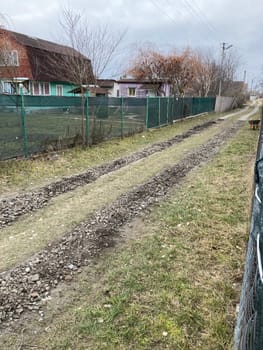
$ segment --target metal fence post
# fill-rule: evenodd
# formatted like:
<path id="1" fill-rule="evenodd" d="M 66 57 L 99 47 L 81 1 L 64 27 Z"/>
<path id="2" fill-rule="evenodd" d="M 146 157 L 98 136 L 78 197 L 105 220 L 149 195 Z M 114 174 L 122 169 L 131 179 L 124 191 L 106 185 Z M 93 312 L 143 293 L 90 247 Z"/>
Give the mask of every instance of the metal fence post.
<path id="1" fill-rule="evenodd" d="M 146 118 L 145 122 L 146 126 L 146 129 L 148 129 L 149 115 L 149 97 L 147 94 L 146 101 Z"/>
<path id="2" fill-rule="evenodd" d="M 123 138 L 124 134 L 124 101 L 122 96 L 121 98 L 121 138 Z"/>
<path id="3" fill-rule="evenodd" d="M 167 97 L 166 106 L 167 111 L 165 112 L 167 112 L 166 115 L 166 123 L 168 126 L 169 122 L 169 97 Z"/>
<path id="4" fill-rule="evenodd" d="M 85 143 L 87 147 L 89 143 L 89 90 L 86 95 L 86 107 L 85 124 Z"/>
<path id="5" fill-rule="evenodd" d="M 161 120 L 161 98 L 159 95 L 158 100 L 158 125 L 160 128 Z"/>
<path id="6" fill-rule="evenodd" d="M 18 87 L 20 88 L 21 104 L 21 123 L 22 127 L 23 143 L 23 147 L 24 157 L 27 158 L 28 156 L 28 145 L 27 134 L 25 118 L 25 111 L 24 98 L 22 86 Z"/>

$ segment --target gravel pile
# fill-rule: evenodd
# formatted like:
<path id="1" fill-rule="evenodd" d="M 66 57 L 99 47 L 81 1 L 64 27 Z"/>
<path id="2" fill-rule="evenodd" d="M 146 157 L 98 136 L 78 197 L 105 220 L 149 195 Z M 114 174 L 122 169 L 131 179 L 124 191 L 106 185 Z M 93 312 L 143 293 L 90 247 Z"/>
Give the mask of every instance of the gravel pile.
<path id="1" fill-rule="evenodd" d="M 106 248 L 114 245 L 118 238 L 121 227 L 135 217 L 140 215 L 154 203 L 160 200 L 194 168 L 206 162 L 218 152 L 220 146 L 237 132 L 243 123 L 237 121 L 232 127 L 222 132 L 188 155 L 180 162 L 168 169 L 160 173 L 145 183 L 120 196 L 118 200 L 96 212 L 88 221 L 82 223 L 69 232 L 60 239 L 48 245 L 46 249 L 35 255 L 23 263 L 9 271 L 0 274 L 0 326 L 4 327 L 27 311 L 37 312 L 43 316 L 44 312 L 44 306 L 49 297 L 51 289 L 56 287 L 61 280 L 70 282 L 75 274 L 81 272 L 81 268 L 88 265 L 91 260 Z"/>
<path id="2" fill-rule="evenodd" d="M 166 141 L 153 144 L 141 151 L 139 151 L 125 157 L 117 159 L 109 163 L 101 165 L 95 168 L 90 169 L 83 173 L 69 177 L 67 177 L 31 192 L 16 195 L 15 197 L 7 198 L 0 200 L 0 228 L 10 224 L 22 215 L 39 209 L 48 204 L 49 201 L 54 197 L 95 181 L 101 176 L 121 168 L 131 163 L 147 157 L 154 153 L 159 152 L 174 145 L 175 144 L 181 142 L 185 139 L 215 124 L 215 121 L 209 121 L 196 126 L 184 133 L 176 136 Z"/>

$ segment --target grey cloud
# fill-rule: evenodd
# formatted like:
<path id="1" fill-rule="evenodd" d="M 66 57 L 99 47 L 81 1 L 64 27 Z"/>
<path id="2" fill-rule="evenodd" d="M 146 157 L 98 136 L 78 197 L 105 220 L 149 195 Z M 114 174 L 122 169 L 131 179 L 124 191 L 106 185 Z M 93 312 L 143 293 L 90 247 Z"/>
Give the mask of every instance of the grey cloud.
<path id="1" fill-rule="evenodd" d="M 241 67 L 240 78 L 242 74 L 242 70 L 246 69 L 250 80 L 257 74 L 260 78 L 263 53 L 262 39 L 262 22 L 263 4 L 262 0 L 253 0 L 249 2 L 245 0 L 219 1 L 197 0 L 97 0 L 73 0 L 70 6 L 85 14 L 90 22 L 96 24 L 96 20 L 111 24 L 114 29 L 128 27 L 128 32 L 122 47 L 127 48 L 131 43 L 150 41 L 154 43 L 163 50 L 168 50 L 173 47 L 182 48 L 186 46 L 197 47 L 212 47 L 220 56 L 220 44 L 224 41 L 231 43 L 238 49 L 243 61 L 247 62 Z M 61 30 L 59 23 L 59 8 L 66 3 L 62 0 L 29 0 L 25 1 L 15 0 L 10 0 L 1 4 L 1 12 L 10 18 L 12 29 L 27 34 L 50 40 L 54 40 L 59 37 Z"/>

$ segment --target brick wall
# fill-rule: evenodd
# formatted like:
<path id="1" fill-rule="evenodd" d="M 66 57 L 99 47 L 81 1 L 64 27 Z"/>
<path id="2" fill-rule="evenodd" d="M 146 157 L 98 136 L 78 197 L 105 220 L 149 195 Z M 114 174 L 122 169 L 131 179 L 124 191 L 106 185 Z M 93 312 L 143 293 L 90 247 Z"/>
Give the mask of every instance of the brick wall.
<path id="1" fill-rule="evenodd" d="M 26 77 L 30 79 L 33 79 L 32 74 L 31 67 L 29 62 L 27 53 L 27 49 L 20 44 L 16 42 L 15 38 L 10 33 L 2 32 L 0 30 L 0 54 L 1 56 L 1 51 L 5 50 L 9 51 L 16 50 L 18 53 L 18 64 L 20 65 L 16 66 L 7 67 L 0 66 L 0 78 L 9 78 L 11 79 L 15 77 Z"/>

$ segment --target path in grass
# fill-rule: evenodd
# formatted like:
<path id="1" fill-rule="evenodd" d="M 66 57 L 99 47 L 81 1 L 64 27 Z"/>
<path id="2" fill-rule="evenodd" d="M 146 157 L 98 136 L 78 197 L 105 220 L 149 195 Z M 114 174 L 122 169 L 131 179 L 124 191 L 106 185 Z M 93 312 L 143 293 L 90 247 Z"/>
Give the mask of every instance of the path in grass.
<path id="1" fill-rule="evenodd" d="M 126 229 L 126 235 L 137 236 L 135 240 L 110 251 L 97 261 L 97 265 L 84 270 L 76 279 L 78 283 L 67 284 L 52 295 L 52 299 L 48 302 L 46 315 L 39 314 L 31 320 L 26 317 L 12 330 L 2 334 L 0 342 L 4 350 L 21 348 L 54 349 L 119 349 L 200 349 L 218 350 L 232 349 L 233 328 L 235 320 L 235 310 L 239 297 L 239 287 L 242 274 L 247 236 L 246 229 L 250 199 L 250 186 L 258 132 L 252 132 L 245 127 L 231 142 L 227 143 L 212 162 L 188 174 L 181 186 L 171 193 L 168 200 L 160 202 L 160 207 L 155 209 L 145 222 Z M 106 243 L 111 244 L 109 232 L 105 230 Z M 162 192 L 162 183 L 159 178 L 157 189 Z M 219 149 L 210 147 L 215 153 Z M 121 212 L 115 215 L 125 214 Z"/>
<path id="2" fill-rule="evenodd" d="M 220 146 L 237 132 L 244 123 L 238 121 L 214 136 L 195 150 L 191 152 L 175 165 L 160 173 L 145 183 L 122 195 L 116 201 L 95 213 L 88 221 L 83 222 L 59 240 L 50 244 L 42 251 L 35 255 L 30 259 L 6 273 L 2 273 L 0 280 L 0 291 L 1 317 L 0 322 L 11 321 L 15 318 L 19 318 L 24 311 L 37 310 L 41 309 L 41 300 L 49 295 L 50 290 L 63 280 L 71 280 L 73 275 L 82 267 L 88 265 L 91 259 L 104 249 L 112 245 L 117 238 L 119 230 L 122 226 L 158 200 L 164 197 L 172 187 L 179 183 L 191 170 L 207 161 L 218 152 Z"/>
<path id="3" fill-rule="evenodd" d="M 2 259 L 0 261 L 0 271 L 8 269 L 29 257 L 40 250 L 45 248 L 46 245 L 64 235 L 71 230 L 78 224 L 86 220 L 93 212 L 114 201 L 121 195 L 129 191 L 135 186 L 144 183 L 158 173 L 182 160 L 188 153 L 197 148 L 214 137 L 223 130 L 227 130 L 232 125 L 233 121 L 229 120 L 223 123 L 217 123 L 205 130 L 186 139 L 179 144 L 174 145 L 160 152 L 156 152 L 149 156 L 115 171 L 101 177 L 92 183 L 81 186 L 74 190 L 52 199 L 48 205 L 41 209 L 23 216 L 11 225 L 1 229 L 0 240 L 0 247 Z"/>

